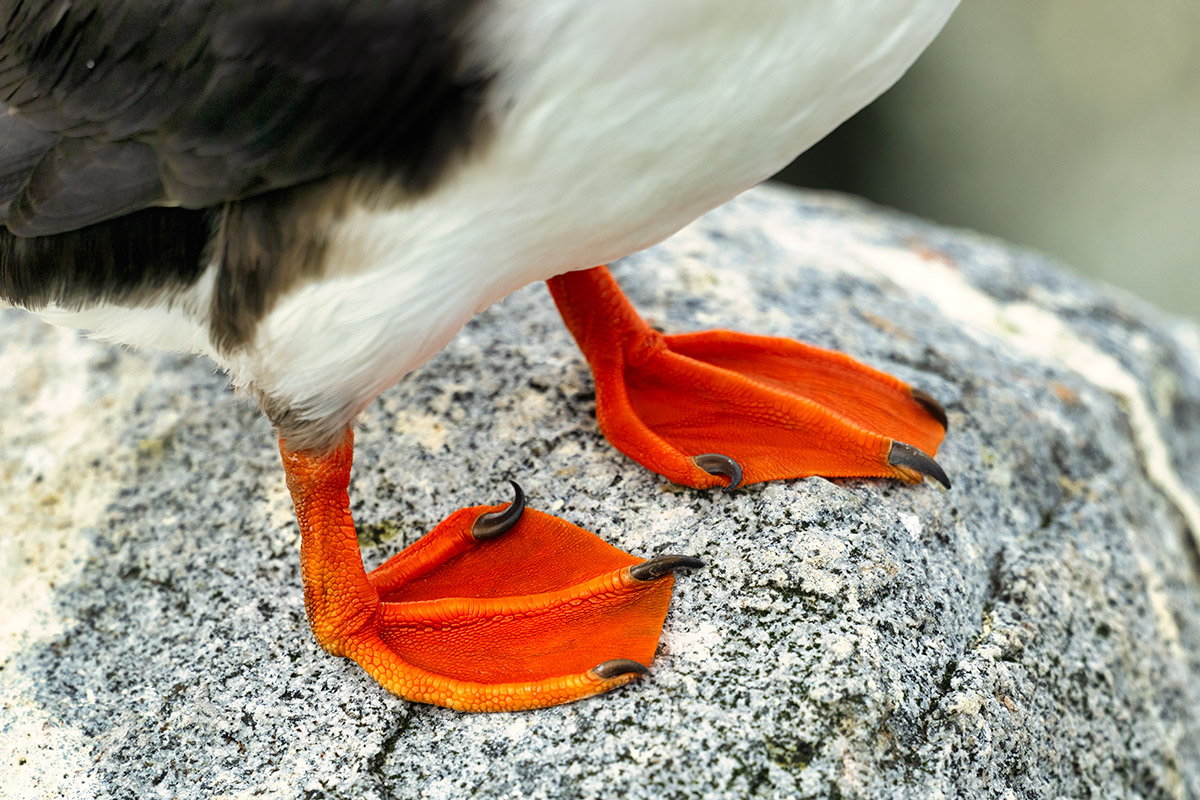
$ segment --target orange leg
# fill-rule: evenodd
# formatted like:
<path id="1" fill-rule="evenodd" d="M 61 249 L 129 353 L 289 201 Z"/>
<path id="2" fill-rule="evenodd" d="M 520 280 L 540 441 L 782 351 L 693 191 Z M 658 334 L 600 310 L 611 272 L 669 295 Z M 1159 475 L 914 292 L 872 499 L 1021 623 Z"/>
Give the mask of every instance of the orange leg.
<path id="1" fill-rule="evenodd" d="M 931 396 L 843 355 L 790 340 L 720 331 L 665 336 L 653 330 L 638 315 L 604 266 L 554 277 L 547 283 L 564 320 L 595 373 L 598 421 L 603 434 L 623 453 L 674 482 L 699 488 L 816 475 L 828 477 L 889 477 L 916 483 L 928 474 L 949 488 L 949 479 L 933 459 L 946 430 L 946 415 Z"/>
<path id="2" fill-rule="evenodd" d="M 474 507 L 456 511 L 423 538 L 370 573 L 365 572 L 347 497 L 354 438 L 349 431 L 342 445 L 326 456 L 293 451 L 281 440 L 280 449 L 302 536 L 301 552 L 306 609 L 315 638 L 327 651 L 353 659 L 389 691 L 409 700 L 474 711 L 520 710 L 568 702 L 619 687 L 641 674 L 653 656 L 669 602 L 673 568 L 700 566 L 696 559 L 670 555 L 644 562 L 555 517 L 525 509 L 520 489 L 510 507 Z"/>

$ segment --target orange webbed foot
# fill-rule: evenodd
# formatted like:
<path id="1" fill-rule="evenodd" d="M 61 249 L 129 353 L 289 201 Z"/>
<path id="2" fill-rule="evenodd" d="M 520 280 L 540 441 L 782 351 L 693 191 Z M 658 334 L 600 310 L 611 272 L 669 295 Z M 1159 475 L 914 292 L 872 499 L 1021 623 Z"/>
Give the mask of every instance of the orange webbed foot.
<path id="1" fill-rule="evenodd" d="M 912 483 L 930 475 L 948 488 L 949 480 L 933 458 L 946 432 L 946 414 L 930 395 L 841 354 L 789 340 L 720 330 L 668 336 L 652 330 L 631 306 L 604 266 L 555 277 L 547 283 L 565 322 L 588 359 L 596 380 L 597 419 L 604 434 L 620 451 L 676 483 L 702 488 L 817 475 L 828 477 L 889 477 Z"/>
<path id="2" fill-rule="evenodd" d="M 325 650 L 354 659 L 385 688 L 406 699 L 470 711 L 522 710 L 568 702 L 621 686 L 644 672 L 655 651 L 669 601 L 675 568 L 700 566 L 696 559 L 672 555 L 644 561 L 608 545 L 594 535 L 553 516 L 525 508 L 521 489 L 508 507 L 474 507 L 456 511 L 423 538 L 370 573 L 364 572 L 347 498 L 353 439 L 349 433 L 343 445 L 329 455 L 314 456 L 281 449 L 301 529 L 306 608 L 314 634 Z"/>

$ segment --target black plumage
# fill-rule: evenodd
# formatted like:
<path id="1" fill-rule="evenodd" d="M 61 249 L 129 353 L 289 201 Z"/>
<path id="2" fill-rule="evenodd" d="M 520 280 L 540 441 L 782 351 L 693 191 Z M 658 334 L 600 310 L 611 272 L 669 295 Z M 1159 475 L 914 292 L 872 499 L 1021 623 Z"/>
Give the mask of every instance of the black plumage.
<path id="1" fill-rule="evenodd" d="M 312 256 L 315 247 L 282 238 L 281 231 L 302 233 L 314 201 L 295 187 L 346 174 L 376 176 L 407 198 L 431 187 L 455 160 L 484 138 L 486 91 L 491 78 L 485 66 L 471 62 L 466 38 L 479 0 L 269 0 L 84 0 L 52 2 L 0 0 L 0 101 L 9 111 L 0 129 L 0 298 L 34 309 L 51 301 L 73 308 L 100 300 L 135 302 L 142 289 L 195 280 L 205 248 L 218 262 L 214 333 L 226 347 L 243 341 L 284 283 L 315 268 L 287 264 L 289 252 Z"/>

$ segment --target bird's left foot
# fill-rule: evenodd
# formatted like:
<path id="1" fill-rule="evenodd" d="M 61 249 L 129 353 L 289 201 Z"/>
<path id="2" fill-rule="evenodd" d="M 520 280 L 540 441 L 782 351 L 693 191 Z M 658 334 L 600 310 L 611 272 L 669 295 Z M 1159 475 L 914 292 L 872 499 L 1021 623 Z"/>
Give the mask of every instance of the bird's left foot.
<path id="1" fill-rule="evenodd" d="M 301 554 L 307 614 L 315 637 L 327 651 L 353 659 L 385 688 L 406 699 L 472 711 L 520 710 L 564 703 L 613 689 L 643 674 L 655 651 L 670 597 L 674 569 L 701 566 L 695 558 L 668 555 L 645 561 L 612 547 L 590 533 L 553 516 L 525 508 L 521 490 L 507 507 L 472 507 L 456 511 L 424 537 L 371 572 L 365 573 L 347 497 L 354 438 L 349 432 L 343 444 L 328 455 L 296 452 L 281 441 L 282 456 L 301 531 Z"/>
<path id="2" fill-rule="evenodd" d="M 547 284 L 566 323 L 587 358 L 595 376 L 598 423 L 609 441 L 625 454 L 676 483 L 702 488 L 817 475 L 828 477 L 890 477 L 914 484 L 928 475 L 949 488 L 949 480 L 933 458 L 946 432 L 946 414 L 931 396 L 847 356 L 790 340 L 721 330 L 668 336 L 652 330 L 634 310 L 604 266 L 553 277 Z"/>

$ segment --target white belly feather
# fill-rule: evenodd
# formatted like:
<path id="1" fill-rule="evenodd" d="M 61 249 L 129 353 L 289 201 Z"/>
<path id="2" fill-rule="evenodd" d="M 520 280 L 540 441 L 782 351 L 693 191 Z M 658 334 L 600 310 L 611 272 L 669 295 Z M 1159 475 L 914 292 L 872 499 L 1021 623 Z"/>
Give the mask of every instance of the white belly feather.
<path id="1" fill-rule="evenodd" d="M 338 273 L 284 297 L 258 327 L 254 348 L 234 359 L 215 358 L 241 383 L 289 399 L 307 420 L 336 416 L 346 423 L 378 393 L 434 355 L 474 313 L 529 282 L 614 260 L 662 240 L 705 212 L 771 175 L 893 83 L 941 29 L 958 0 L 603 0 L 497 0 L 479 23 L 479 44 L 502 66 L 492 109 L 498 124 L 493 140 L 430 193 L 404 208 L 353 211 L 331 234 L 328 255 Z M 107 321 L 101 312 L 62 315 L 49 310 L 43 316 L 126 341 L 203 350 L 199 321 L 177 322 L 148 338 L 130 335 L 136 328 L 127 309 Z M 188 301 L 203 309 L 210 281 L 199 283 Z"/>

